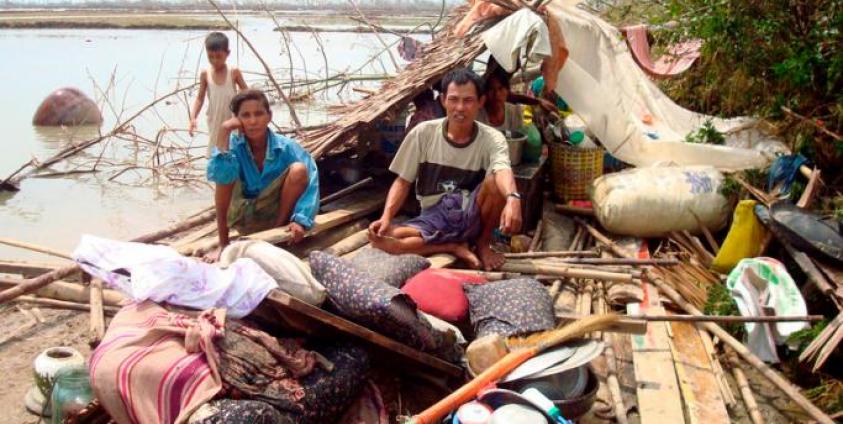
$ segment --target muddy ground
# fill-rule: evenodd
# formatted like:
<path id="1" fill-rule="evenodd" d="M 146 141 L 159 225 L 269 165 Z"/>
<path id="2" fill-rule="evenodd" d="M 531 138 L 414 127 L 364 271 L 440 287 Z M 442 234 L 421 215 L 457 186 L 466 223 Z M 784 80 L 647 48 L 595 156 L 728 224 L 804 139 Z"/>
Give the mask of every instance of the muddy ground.
<path id="1" fill-rule="evenodd" d="M 0 423 L 5 424 L 38 423 L 39 419 L 26 411 L 23 401 L 26 393 L 32 385 L 32 363 L 36 356 L 45 349 L 56 346 L 71 346 L 88 358 L 91 350 L 88 346 L 89 315 L 87 312 L 56 310 L 39 308 L 46 321 L 19 333 L 10 339 L 14 332 L 31 322 L 31 318 L 18 310 L 15 305 L 5 305 L 0 308 L 0 341 L 6 340 L 0 345 L 0 376 L 2 376 L 2 389 L 0 389 L 0 404 L 2 408 L 0 415 Z"/>

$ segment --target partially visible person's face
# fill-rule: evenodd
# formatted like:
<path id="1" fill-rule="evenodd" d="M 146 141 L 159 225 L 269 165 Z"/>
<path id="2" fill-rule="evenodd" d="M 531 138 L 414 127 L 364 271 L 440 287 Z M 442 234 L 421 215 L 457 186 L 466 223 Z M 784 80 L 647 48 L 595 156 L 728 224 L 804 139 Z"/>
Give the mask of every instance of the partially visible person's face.
<path id="1" fill-rule="evenodd" d="M 459 85 L 452 81 L 447 88 L 446 92 L 443 99 L 443 106 L 446 111 L 449 122 L 454 122 L 460 124 L 470 123 L 475 120 L 478 113 L 483 104 L 484 97 L 479 95 L 474 84 L 470 82 Z"/>
<path id="2" fill-rule="evenodd" d="M 212 50 L 206 49 L 208 60 L 212 67 L 219 69 L 225 65 L 229 52 L 224 50 Z"/>
<path id="3" fill-rule="evenodd" d="M 265 137 L 271 117 L 271 112 L 264 108 L 262 102 L 255 100 L 246 100 L 241 103 L 237 116 L 243 126 L 243 130 L 245 135 L 248 139 L 257 140 Z"/>
<path id="4" fill-rule="evenodd" d="M 509 94 L 509 89 L 504 85 L 497 79 L 490 79 L 487 84 L 487 101 L 492 102 L 498 106 L 502 106 L 506 101 Z"/>

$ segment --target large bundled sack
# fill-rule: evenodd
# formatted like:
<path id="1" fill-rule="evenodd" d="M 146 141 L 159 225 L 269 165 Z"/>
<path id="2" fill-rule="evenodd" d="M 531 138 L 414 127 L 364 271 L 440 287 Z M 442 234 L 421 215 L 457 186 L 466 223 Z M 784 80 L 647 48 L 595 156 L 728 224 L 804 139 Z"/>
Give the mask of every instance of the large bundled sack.
<path id="1" fill-rule="evenodd" d="M 700 223 L 710 230 L 720 230 L 727 221 L 730 211 L 728 199 L 719 193 L 725 177 L 713 167 L 703 166 L 637 168 L 602 176 L 593 182 L 592 201 L 596 217 L 605 229 L 616 234 L 643 237 L 658 237 L 673 231 L 683 231 L 700 232 Z"/>
<path id="2" fill-rule="evenodd" d="M 327 296 L 325 287 L 315 279 L 302 261 L 292 254 L 265 241 L 251 240 L 234 242 L 223 250 L 220 256 L 220 266 L 225 269 L 241 258 L 248 258 L 253 260 L 268 274 L 275 280 L 281 290 L 307 303 L 318 306 L 322 304 Z"/>

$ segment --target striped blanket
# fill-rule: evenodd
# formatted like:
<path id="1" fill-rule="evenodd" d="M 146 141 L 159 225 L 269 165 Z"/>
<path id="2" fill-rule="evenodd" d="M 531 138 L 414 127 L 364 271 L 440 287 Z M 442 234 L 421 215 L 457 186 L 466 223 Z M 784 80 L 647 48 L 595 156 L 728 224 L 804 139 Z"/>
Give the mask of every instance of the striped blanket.
<path id="1" fill-rule="evenodd" d="M 126 306 L 115 315 L 102 342 L 93 353 L 89 363 L 91 384 L 96 396 L 113 419 L 119 423 L 184 423 L 192 412 L 219 392 L 222 387 L 218 366 L 219 361 L 212 339 L 223 335 L 225 312 L 221 309 L 208 309 L 194 318 L 170 312 L 152 302 L 147 301 Z"/>

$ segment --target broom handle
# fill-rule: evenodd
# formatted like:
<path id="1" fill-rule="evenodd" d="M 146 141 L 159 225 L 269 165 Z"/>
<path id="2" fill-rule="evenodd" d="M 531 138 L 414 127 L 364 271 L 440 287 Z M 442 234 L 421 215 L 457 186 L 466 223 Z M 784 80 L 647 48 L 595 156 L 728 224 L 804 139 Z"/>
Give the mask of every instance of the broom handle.
<path id="1" fill-rule="evenodd" d="M 451 411 L 475 397 L 479 391 L 489 384 L 500 379 L 521 364 L 538 353 L 540 349 L 534 348 L 529 348 L 510 352 L 479 375 L 443 399 L 408 420 L 403 424 L 434 424 Z"/>

